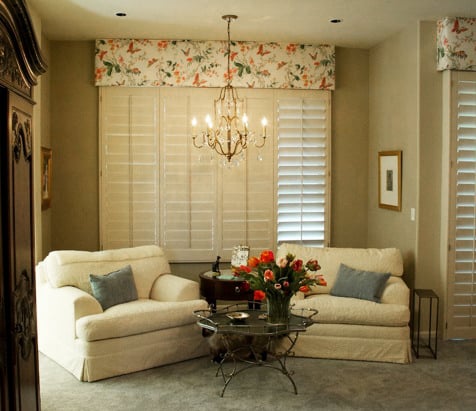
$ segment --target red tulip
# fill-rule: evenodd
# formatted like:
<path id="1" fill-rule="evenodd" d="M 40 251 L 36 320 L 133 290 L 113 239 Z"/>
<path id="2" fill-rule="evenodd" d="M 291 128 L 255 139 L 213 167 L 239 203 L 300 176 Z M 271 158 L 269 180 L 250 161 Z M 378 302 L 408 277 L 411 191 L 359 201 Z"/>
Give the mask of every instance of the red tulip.
<path id="1" fill-rule="evenodd" d="M 266 295 L 264 291 L 260 290 L 255 290 L 254 293 L 254 297 L 253 297 L 255 301 L 261 301 L 265 299 L 266 297 Z"/>
<path id="2" fill-rule="evenodd" d="M 269 263 L 274 261 L 274 255 L 272 251 L 270 250 L 266 250 L 262 252 L 260 256 L 260 261 L 263 263 Z"/>
<path id="3" fill-rule="evenodd" d="M 292 264 L 292 270 L 298 272 L 302 270 L 303 266 L 303 264 L 302 260 L 298 259 L 299 260 L 295 260 Z"/>

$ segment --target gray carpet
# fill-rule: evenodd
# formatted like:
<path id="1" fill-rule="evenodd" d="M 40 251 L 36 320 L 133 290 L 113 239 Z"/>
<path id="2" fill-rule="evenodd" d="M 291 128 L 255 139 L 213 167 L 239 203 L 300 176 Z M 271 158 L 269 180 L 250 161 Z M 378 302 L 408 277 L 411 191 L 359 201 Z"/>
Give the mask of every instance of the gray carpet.
<path id="1" fill-rule="evenodd" d="M 201 358 L 92 383 L 82 383 L 44 355 L 40 355 L 41 400 L 43 411 L 114 410 L 188 410 L 316 410 L 476 410 L 476 341 L 440 341 L 437 361 L 430 358 L 421 358 L 408 365 L 331 360 L 292 358 L 288 361 L 289 368 L 295 371 L 294 377 L 299 393 L 295 395 L 291 384 L 285 376 L 273 370 L 261 367 L 248 370 L 238 375 L 229 385 L 222 399 L 219 395 L 224 382 L 221 377 L 215 377 L 216 367 L 208 358 Z"/>

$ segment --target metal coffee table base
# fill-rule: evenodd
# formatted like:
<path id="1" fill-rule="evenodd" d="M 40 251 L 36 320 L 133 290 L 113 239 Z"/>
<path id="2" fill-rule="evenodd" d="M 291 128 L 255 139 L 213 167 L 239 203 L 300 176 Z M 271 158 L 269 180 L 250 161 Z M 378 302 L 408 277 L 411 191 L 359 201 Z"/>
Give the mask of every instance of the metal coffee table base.
<path id="1" fill-rule="evenodd" d="M 303 332 L 314 323 L 311 317 L 318 313 L 315 309 L 292 309 L 289 317 L 285 323 L 276 324 L 267 322 L 267 315 L 264 307 L 250 309 L 248 305 L 237 304 L 216 311 L 212 310 L 197 310 L 193 313 L 198 319 L 197 324 L 202 328 L 214 332 L 216 338 L 220 338 L 217 346 L 222 347 L 224 352 L 223 357 L 219 359 L 219 364 L 216 376 L 221 375 L 224 381 L 224 385 L 221 394 L 222 398 L 226 389 L 235 376 L 246 370 L 257 367 L 265 367 L 277 370 L 288 378 L 297 394 L 297 387 L 292 377 L 293 373 L 288 370 L 286 363 L 288 357 L 292 354 L 292 350 L 296 343 L 299 333 Z M 227 372 L 229 367 L 231 371 Z"/>
<path id="2" fill-rule="evenodd" d="M 223 334 L 222 339 L 228 351 L 225 354 L 219 365 L 216 376 L 222 375 L 224 383 L 220 396 L 223 397 L 226 389 L 233 378 L 242 372 L 255 367 L 264 367 L 273 369 L 278 371 L 287 377 L 293 386 L 295 395 L 298 395 L 297 387 L 292 377 L 295 372 L 287 370 L 286 361 L 297 340 L 299 333 L 295 332 L 290 335 L 281 336 L 280 340 L 288 339 L 288 347 L 281 352 L 274 352 L 272 347 L 276 340 L 276 336 L 267 336 L 266 350 L 260 350 L 252 344 L 241 346 L 237 348 L 232 348 L 233 339 L 231 334 Z M 230 359 L 232 362 L 232 371 L 227 373 L 224 369 Z"/>

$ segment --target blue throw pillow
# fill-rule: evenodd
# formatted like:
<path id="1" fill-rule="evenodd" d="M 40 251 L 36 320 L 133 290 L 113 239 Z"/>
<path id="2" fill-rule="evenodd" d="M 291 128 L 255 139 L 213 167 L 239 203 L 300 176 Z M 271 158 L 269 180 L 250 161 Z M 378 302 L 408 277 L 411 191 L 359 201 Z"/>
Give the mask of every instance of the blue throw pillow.
<path id="1" fill-rule="evenodd" d="M 345 297 L 349 297 L 368 300 L 370 301 L 379 302 L 388 278 L 392 275 L 389 273 L 380 273 L 367 271 L 357 270 L 347 266 L 341 263 L 337 275 L 336 280 L 330 292 L 331 295 Z"/>
<path id="2" fill-rule="evenodd" d="M 89 279 L 93 295 L 99 302 L 104 310 L 112 306 L 130 301 L 137 300 L 138 296 L 137 291 L 132 272 L 131 266 L 129 265 L 125 267 L 105 275 L 98 275 L 90 274 Z"/>

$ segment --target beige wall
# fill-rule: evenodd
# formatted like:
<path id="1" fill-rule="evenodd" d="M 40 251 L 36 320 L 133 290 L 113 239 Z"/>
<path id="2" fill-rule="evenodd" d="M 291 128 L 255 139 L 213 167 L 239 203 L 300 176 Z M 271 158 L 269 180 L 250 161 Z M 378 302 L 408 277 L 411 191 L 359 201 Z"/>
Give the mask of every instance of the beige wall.
<path id="1" fill-rule="evenodd" d="M 54 152 L 53 197 L 51 228 L 53 250 L 63 248 L 93 250 L 98 248 L 98 129 L 97 124 L 98 112 L 97 89 L 93 86 L 94 42 L 51 42 L 51 49 L 51 104 L 51 122 L 52 144 Z M 339 79 L 333 100 L 333 146 L 332 153 L 334 164 L 332 188 L 333 219 L 332 244 L 336 246 L 365 246 L 366 240 L 367 147 L 368 125 L 368 51 L 358 50 L 337 48 L 337 65 L 341 67 L 337 73 Z"/>
<path id="2" fill-rule="evenodd" d="M 94 42 L 52 42 L 50 56 L 51 96 L 51 142 L 53 153 L 51 239 L 51 249 L 59 249 L 98 250 L 98 233 L 98 92 L 94 84 Z"/>
<path id="3" fill-rule="evenodd" d="M 444 296 L 446 287 L 446 267 L 440 267 L 441 232 L 439 230 L 441 218 L 442 170 L 443 165 L 442 152 L 442 107 L 443 73 L 435 71 L 436 63 L 435 43 L 436 33 L 436 24 L 432 22 L 421 22 L 419 28 L 419 44 L 420 48 L 419 59 L 420 102 L 419 147 L 419 190 L 418 213 L 417 254 L 415 284 L 416 288 L 430 288 L 435 290 L 440 296 Z M 442 251 L 446 254 L 446 247 Z"/>
<path id="4" fill-rule="evenodd" d="M 368 142 L 369 128 L 369 54 L 368 50 L 341 48 L 337 47 L 336 52 L 336 87 L 332 97 L 332 190 L 331 217 L 332 221 L 331 234 L 331 245 L 337 247 L 366 247 L 367 241 Z"/>
<path id="5" fill-rule="evenodd" d="M 446 255 L 445 233 L 447 222 L 442 221 L 442 208 L 448 200 L 442 194 L 448 192 L 442 184 L 442 172 L 447 169 L 442 159 L 443 133 L 442 105 L 443 101 L 443 74 L 436 71 L 436 22 L 420 22 L 413 25 L 374 48 L 370 52 L 370 132 L 369 149 L 370 163 L 369 184 L 368 245 L 377 247 L 396 246 L 403 251 L 405 263 L 405 280 L 410 287 L 432 289 L 441 297 L 440 314 L 446 311 L 446 294 L 447 272 L 442 255 Z M 403 156 L 403 205 L 401 213 L 377 208 L 377 153 L 382 150 L 403 150 Z M 416 210 L 416 221 L 410 220 L 410 210 L 413 206 Z M 440 315 L 440 328 L 444 324 L 444 316 Z"/>
<path id="6" fill-rule="evenodd" d="M 368 236 L 368 246 L 380 248 L 385 247 L 396 247 L 402 250 L 404 256 L 406 279 L 411 284 L 414 273 L 414 264 L 416 249 L 417 222 L 409 220 L 411 208 L 417 208 L 418 172 L 419 167 L 418 148 L 419 101 L 418 90 L 418 27 L 413 25 L 372 49 L 371 48 L 369 61 L 370 85 L 369 145 Z M 402 208 L 401 212 L 378 208 L 378 151 L 402 150 Z"/>

